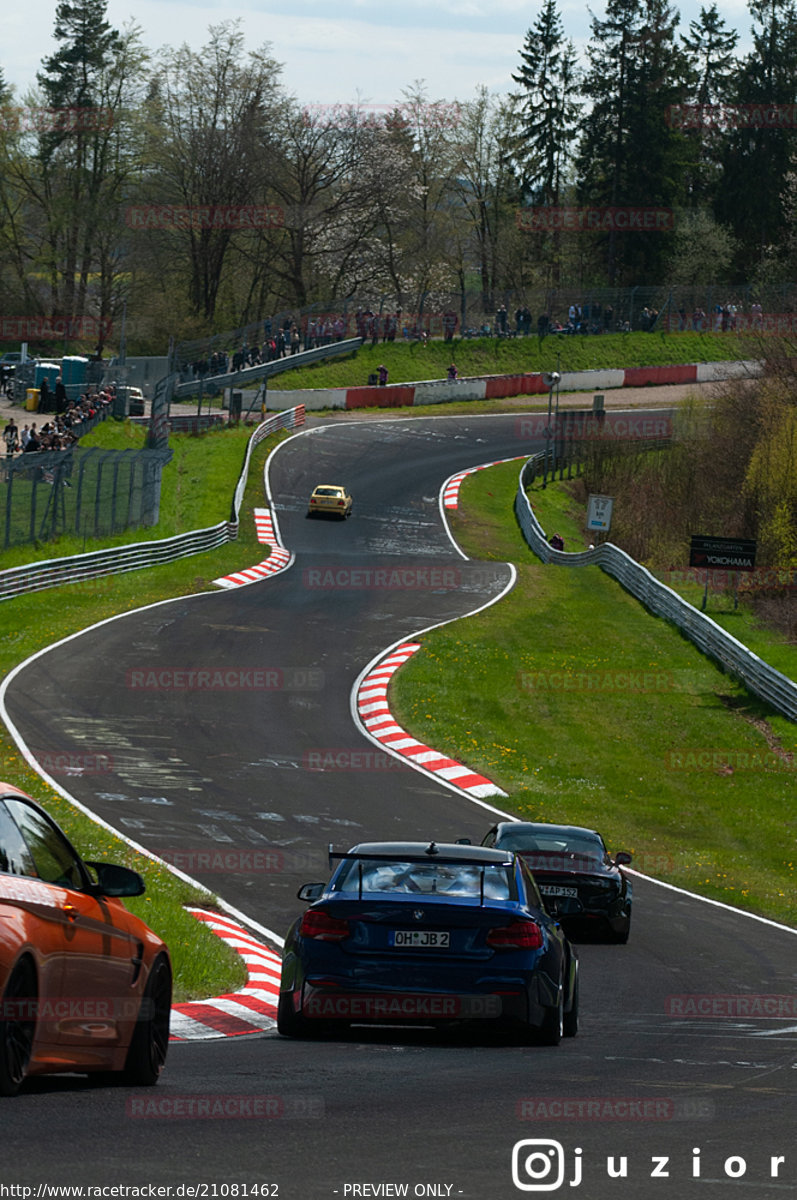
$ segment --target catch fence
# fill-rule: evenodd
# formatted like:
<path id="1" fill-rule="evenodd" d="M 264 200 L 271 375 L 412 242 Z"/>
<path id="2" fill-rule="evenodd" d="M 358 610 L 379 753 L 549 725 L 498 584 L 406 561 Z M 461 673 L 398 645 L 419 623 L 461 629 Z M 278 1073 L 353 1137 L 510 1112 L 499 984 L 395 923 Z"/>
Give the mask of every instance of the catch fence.
<path id="1" fill-rule="evenodd" d="M 170 450 L 104 450 L 74 446 L 64 450 L 21 454 L 5 461 L 0 489 L 0 535 L 3 547 L 46 541 L 68 534 L 90 539 L 158 523 L 161 471 L 171 457 Z"/>

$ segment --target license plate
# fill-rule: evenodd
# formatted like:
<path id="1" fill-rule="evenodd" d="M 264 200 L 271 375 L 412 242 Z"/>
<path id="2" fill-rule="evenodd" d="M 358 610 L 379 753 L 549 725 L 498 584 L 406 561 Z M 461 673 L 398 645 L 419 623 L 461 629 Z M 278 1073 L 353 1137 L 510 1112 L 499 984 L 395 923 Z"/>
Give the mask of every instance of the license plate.
<path id="1" fill-rule="evenodd" d="M 397 930 L 390 933 L 390 944 L 396 947 L 423 948 L 448 948 L 450 943 L 450 935 L 448 931 L 413 930 Z"/>
<path id="2" fill-rule="evenodd" d="M 552 896 L 569 897 L 578 898 L 578 890 L 572 887 L 568 887 L 551 885 L 541 885 L 540 890 L 542 894 Z"/>

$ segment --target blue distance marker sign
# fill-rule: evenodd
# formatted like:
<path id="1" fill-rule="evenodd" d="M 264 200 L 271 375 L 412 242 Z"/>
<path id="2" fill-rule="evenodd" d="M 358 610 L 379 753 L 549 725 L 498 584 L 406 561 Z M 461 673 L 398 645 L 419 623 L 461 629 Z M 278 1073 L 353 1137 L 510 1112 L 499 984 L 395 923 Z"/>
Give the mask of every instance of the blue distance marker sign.
<path id="1" fill-rule="evenodd" d="M 693 535 L 690 542 L 690 567 L 715 570 L 754 571 L 757 545 L 756 540 L 700 536 Z"/>

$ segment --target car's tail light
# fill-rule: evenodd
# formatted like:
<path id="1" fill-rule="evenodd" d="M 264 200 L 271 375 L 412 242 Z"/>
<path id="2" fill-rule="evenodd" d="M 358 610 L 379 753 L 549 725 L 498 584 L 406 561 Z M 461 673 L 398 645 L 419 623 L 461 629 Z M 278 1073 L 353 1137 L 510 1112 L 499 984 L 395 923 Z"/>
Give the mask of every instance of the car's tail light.
<path id="1" fill-rule="evenodd" d="M 304 915 L 301 922 L 299 932 L 301 936 L 326 941 L 341 941 L 349 936 L 349 921 L 332 917 L 326 912 L 322 910 L 307 910 Z"/>
<path id="2" fill-rule="evenodd" d="M 542 930 L 535 922 L 516 920 L 507 925 L 494 928 L 488 931 L 486 940 L 488 945 L 496 949 L 537 949 L 543 946 Z"/>
<path id="3" fill-rule="evenodd" d="M 337 504 L 340 508 L 345 506 L 345 501 L 341 499 L 342 500 L 338 500 Z"/>

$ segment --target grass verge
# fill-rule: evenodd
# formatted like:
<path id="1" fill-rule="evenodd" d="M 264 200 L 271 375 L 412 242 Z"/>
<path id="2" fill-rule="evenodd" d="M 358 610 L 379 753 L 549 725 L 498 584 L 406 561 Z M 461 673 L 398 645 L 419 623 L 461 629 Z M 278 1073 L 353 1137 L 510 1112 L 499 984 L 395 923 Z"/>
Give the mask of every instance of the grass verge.
<path id="1" fill-rule="evenodd" d="M 262 503 L 262 468 L 268 452 L 287 435 L 281 432 L 269 438 L 253 451 L 238 540 L 210 552 L 148 570 L 87 581 L 3 601 L 4 631 L 0 637 L 0 676 L 5 676 L 14 665 L 55 641 L 113 615 L 161 600 L 215 588 L 211 580 L 265 558 L 268 550 L 256 541 L 252 509 Z M 45 806 L 62 825 L 84 858 L 121 862 L 144 874 L 148 894 L 128 903 L 169 945 L 174 959 L 176 1000 L 182 1000 L 234 990 L 246 977 L 240 957 L 183 909 L 186 903 L 208 903 L 207 895 L 188 886 L 166 869 L 137 854 L 62 799 L 25 763 L 9 734 L 2 727 L 0 745 L 3 767 L 0 777 L 24 789 Z M 188 439 L 181 473 L 185 484 L 169 485 L 177 498 L 171 512 L 150 534 L 164 538 L 178 531 L 173 522 L 187 522 L 182 528 L 194 528 L 222 520 L 239 474 L 246 437 L 231 433 L 229 442 L 215 434 Z M 209 496 L 216 510 L 208 520 Z M 212 461 L 218 456 L 224 466 Z M 212 490 L 206 484 L 215 479 Z"/>
<path id="2" fill-rule="evenodd" d="M 195 529 L 206 528 L 229 518 L 232 496 L 242 465 L 248 439 L 253 430 L 240 425 L 229 428 L 212 429 L 200 435 L 171 435 L 169 443 L 174 455 L 163 471 L 159 523 L 155 526 L 127 530 L 111 537 L 96 539 L 68 534 L 51 541 L 13 546 L 2 552 L 2 567 L 6 569 L 48 559 L 79 554 L 94 550 L 164 538 Z M 144 448 L 147 429 L 128 422 L 121 423 L 109 419 L 96 427 L 81 442 L 81 448 L 111 450 Z"/>
<path id="3" fill-rule="evenodd" d="M 388 367 L 390 384 L 444 378 L 449 364 L 455 361 L 460 377 L 559 370 L 565 372 L 600 369 L 733 360 L 756 357 L 762 352 L 753 339 L 735 334 L 695 333 L 637 333 L 594 336 L 559 336 L 499 339 L 489 338 L 457 339 L 452 342 L 439 341 L 365 345 L 354 355 L 286 372 L 273 380 L 274 390 L 363 386 L 381 362 Z"/>
<path id="4" fill-rule="evenodd" d="M 706 615 L 768 663 L 792 679 L 797 679 L 797 645 L 782 634 L 764 624 L 753 610 L 742 591 L 735 607 L 732 589 L 724 586 L 713 590 L 710 586 L 705 610 Z M 538 478 L 527 492 L 538 519 L 548 535 L 557 529 L 565 537 L 565 550 L 576 551 L 588 548 L 590 535 L 585 529 L 586 507 L 574 498 L 566 481 L 550 483 L 545 489 Z M 699 610 L 703 603 L 704 585 L 689 578 L 697 573 L 686 567 L 680 571 L 664 571 L 649 567 L 654 575 Z"/>
<path id="5" fill-rule="evenodd" d="M 503 806 L 526 819 L 570 822 L 600 828 L 613 848 L 633 851 L 638 869 L 697 892 L 788 923 L 797 924 L 794 788 L 797 730 L 720 671 L 671 625 L 653 616 L 599 568 L 564 569 L 540 564 L 526 545 L 512 515 L 518 468 L 512 463 L 468 476 L 460 493 L 460 507 L 452 521 L 453 534 L 471 557 L 508 559 L 518 564 L 518 585 L 503 602 L 475 616 L 423 635 L 423 650 L 396 675 L 391 692 L 392 711 L 416 737 L 484 773 L 510 795 Z"/>

